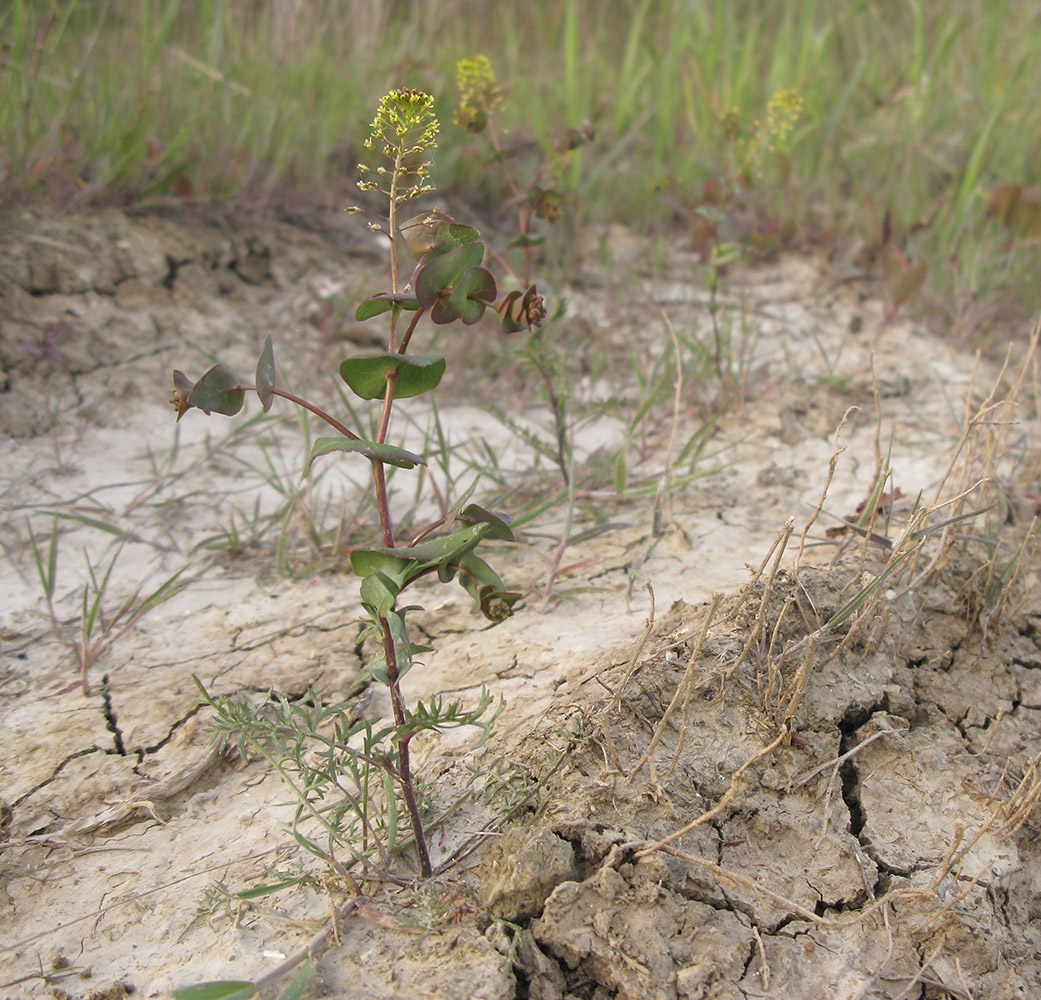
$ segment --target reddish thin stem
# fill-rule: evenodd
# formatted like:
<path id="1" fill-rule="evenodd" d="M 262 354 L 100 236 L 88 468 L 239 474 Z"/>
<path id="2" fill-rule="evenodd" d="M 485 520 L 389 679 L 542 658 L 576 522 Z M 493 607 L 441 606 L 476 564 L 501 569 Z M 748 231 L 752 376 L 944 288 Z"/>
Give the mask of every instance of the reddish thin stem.
<path id="1" fill-rule="evenodd" d="M 416 312 L 411 321 L 398 348 L 398 353 L 404 354 L 419 320 L 425 311 L 425 307 L 420 307 Z"/>
<path id="2" fill-rule="evenodd" d="M 399 782 L 412 826 L 419 857 L 421 874 L 425 878 L 430 878 L 432 871 L 426 840 L 415 796 L 410 765 L 409 744 L 411 736 L 405 735 L 398 739 L 398 760 Z M 406 721 L 398 683 L 398 668 L 395 645 L 389 622 L 386 618 L 380 616 L 379 621 L 381 628 L 388 682 L 395 722 L 398 727 L 403 727 Z"/>
<path id="3" fill-rule="evenodd" d="M 360 440 L 359 436 L 350 430 L 337 420 L 319 407 L 292 393 L 275 387 L 270 390 L 273 394 L 293 402 L 311 412 L 327 423 L 344 436 L 352 440 Z M 253 389 L 256 387 L 244 387 L 240 386 L 239 389 Z"/>

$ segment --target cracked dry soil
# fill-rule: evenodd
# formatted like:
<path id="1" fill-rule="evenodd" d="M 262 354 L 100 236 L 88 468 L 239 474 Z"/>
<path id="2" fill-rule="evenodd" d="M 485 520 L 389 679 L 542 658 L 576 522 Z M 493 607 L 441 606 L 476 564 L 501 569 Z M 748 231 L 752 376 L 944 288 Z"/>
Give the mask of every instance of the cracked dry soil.
<path id="1" fill-rule="evenodd" d="M 725 301 L 745 389 L 712 428 L 702 478 L 671 489 L 658 535 L 652 495 L 626 499 L 592 485 L 550 602 L 543 595 L 564 522 L 562 506 L 548 512 L 496 565 L 527 597 L 515 618 L 489 631 L 461 599 L 428 589 L 417 624 L 436 651 L 407 676 L 408 696 L 475 698 L 483 684 L 507 700 L 492 740 L 478 749 L 469 733 L 449 733 L 422 746 L 421 772 L 444 805 L 480 774 L 474 795 L 435 836 L 435 863 L 477 839 L 481 843 L 427 888 L 377 891 L 319 955 L 308 996 L 483 998 L 1026 998 L 1041 995 L 1041 860 L 1034 802 L 1041 737 L 1041 608 L 1032 594 L 1038 564 L 1030 546 L 998 609 L 981 537 L 1005 537 L 998 569 L 1008 566 L 1036 511 L 1037 404 L 1022 393 L 1004 449 L 986 450 L 1000 418 L 963 443 L 960 432 L 995 383 L 1000 403 L 1028 349 L 1029 330 L 1009 330 L 1014 362 L 1004 376 L 907 322 L 877 329 L 881 306 L 810 259 L 788 258 L 730 274 Z M 247 372 L 271 332 L 283 381 L 322 399 L 336 399 L 322 373 L 372 336 L 343 309 L 381 284 L 382 253 L 338 220 L 195 219 L 103 212 L 71 218 L 16 212 L 0 228 L 0 404 L 4 554 L 0 690 L 0 993 L 8 998 L 156 996 L 201 979 L 255 979 L 309 940 L 343 889 L 327 881 L 252 903 L 221 896 L 312 864 L 287 838 L 287 793 L 264 762 L 216 752 L 191 676 L 216 693 L 349 696 L 374 720 L 387 710 L 380 691 L 355 688 L 362 661 L 355 585 L 342 563 L 286 576 L 274 567 L 278 535 L 300 505 L 350 504 L 364 480 L 339 463 L 285 508 L 284 484 L 298 478 L 303 444 L 294 418 L 185 419 L 175 431 L 165 399 L 173 366 L 198 374 L 217 357 Z M 647 371 L 673 348 L 652 302 L 683 332 L 710 337 L 696 256 L 680 247 L 657 273 L 640 274 L 632 236 L 614 229 L 599 235 L 567 291 L 578 404 L 633 399 L 630 351 Z M 787 518 L 799 539 L 836 459 L 824 511 L 846 518 L 872 489 L 878 401 L 878 438 L 890 451 L 895 493 L 884 532 L 895 541 L 916 497 L 992 473 L 1001 483 L 972 493 L 958 545 L 927 536 L 912 573 L 895 574 L 857 620 L 789 658 L 779 652 L 806 639 L 883 568 L 886 547 L 826 535 L 825 514 L 812 523 L 803 557 L 763 562 Z M 514 433 L 488 421 L 482 405 L 507 398 L 531 428 L 546 420 L 517 366 L 494 367 L 498 339 L 470 331 L 438 346 L 450 359 L 440 417 L 462 453 L 479 434 L 515 480 L 553 475 Z M 87 552 L 97 567 L 118 553 L 108 527 L 125 534 L 112 575 L 112 605 L 188 565 L 189 587 L 145 616 L 97 661 L 85 696 L 65 641 L 75 636 Z M 609 405 L 575 428 L 577 457 L 590 476 L 626 435 Z M 53 630 L 32 561 L 27 524 L 45 538 L 56 513 L 61 532 Z M 630 455 L 630 475 L 658 476 L 674 414 L 668 405 Z M 675 418 L 679 442 L 702 426 L 715 388 L 687 381 Z M 542 784 L 539 806 L 501 826 L 506 796 Z M 464 359 L 495 373 L 478 389 L 466 381 Z M 400 423 L 405 443 L 427 428 L 422 410 Z M 620 293 L 637 275 L 643 298 L 634 306 Z M 396 495 L 403 512 L 414 498 L 407 484 Z"/>

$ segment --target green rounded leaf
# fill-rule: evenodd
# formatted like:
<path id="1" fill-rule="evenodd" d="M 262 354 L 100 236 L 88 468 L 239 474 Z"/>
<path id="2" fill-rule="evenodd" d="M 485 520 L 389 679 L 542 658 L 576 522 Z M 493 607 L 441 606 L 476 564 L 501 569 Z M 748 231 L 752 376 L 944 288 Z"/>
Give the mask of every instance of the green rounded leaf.
<path id="1" fill-rule="evenodd" d="M 409 398 L 436 388 L 445 372 L 445 359 L 439 356 L 405 355 L 385 352 L 377 354 L 346 359 L 339 366 L 340 375 L 355 394 L 364 399 L 380 399 L 385 395 L 387 373 L 398 370 L 395 388 L 395 398 Z"/>
<path id="2" fill-rule="evenodd" d="M 359 439 L 353 439 L 342 436 L 332 436 L 315 439 L 302 476 L 307 477 L 315 458 L 334 452 L 355 452 L 371 459 L 376 459 L 386 464 L 405 469 L 410 469 L 426 463 L 424 459 L 404 449 L 386 444 Z"/>
<path id="3" fill-rule="evenodd" d="M 389 311 L 395 306 L 407 311 L 417 311 L 420 305 L 413 296 L 385 292 L 367 298 L 359 305 L 354 318 L 360 322 Z"/>
<path id="4" fill-rule="evenodd" d="M 271 406 L 275 384 L 275 375 L 272 339 L 269 334 L 266 339 L 264 348 L 259 359 L 256 372 L 256 390 L 264 411 L 267 412 Z"/>
<path id="5" fill-rule="evenodd" d="M 205 413 L 215 412 L 226 415 L 234 415 L 242 408 L 244 401 L 244 393 L 240 387 L 240 381 L 225 364 L 218 364 L 209 370 L 195 385 L 188 398 L 189 405 L 202 409 Z"/>
<path id="6" fill-rule="evenodd" d="M 484 253 L 484 244 L 477 241 L 459 246 L 439 256 L 434 257 L 418 269 L 415 278 L 415 293 L 419 304 L 425 308 L 431 308 L 444 291 L 454 286 L 466 269 L 482 264 Z"/>
<path id="7" fill-rule="evenodd" d="M 453 309 L 464 324 L 472 325 L 480 319 L 488 305 L 493 304 L 497 294 L 496 283 L 491 273 L 483 267 L 475 266 L 467 269 L 459 279 L 449 301 Z"/>

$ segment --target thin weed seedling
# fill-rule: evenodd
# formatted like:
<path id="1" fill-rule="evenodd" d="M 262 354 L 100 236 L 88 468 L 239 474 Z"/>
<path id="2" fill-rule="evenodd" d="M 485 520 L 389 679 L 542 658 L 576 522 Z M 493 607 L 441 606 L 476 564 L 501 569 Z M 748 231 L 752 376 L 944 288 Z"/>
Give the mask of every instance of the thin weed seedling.
<path id="1" fill-rule="evenodd" d="M 90 694 L 89 674 L 92 667 L 150 611 L 175 596 L 188 585 L 180 578 L 187 567 L 183 567 L 142 597 L 143 583 L 113 610 L 108 609 L 106 602 L 111 578 L 126 540 L 125 535 L 106 565 L 96 564 L 85 554 L 88 579 L 82 589 L 76 634 L 67 638 L 68 629 L 59 617 L 55 602 L 58 578 L 59 540 L 58 516 L 54 515 L 48 539 L 38 538 L 29 524 L 29 534 L 34 563 L 45 599 L 52 632 L 59 641 L 73 652 L 79 671 L 79 683 L 85 696 Z"/>

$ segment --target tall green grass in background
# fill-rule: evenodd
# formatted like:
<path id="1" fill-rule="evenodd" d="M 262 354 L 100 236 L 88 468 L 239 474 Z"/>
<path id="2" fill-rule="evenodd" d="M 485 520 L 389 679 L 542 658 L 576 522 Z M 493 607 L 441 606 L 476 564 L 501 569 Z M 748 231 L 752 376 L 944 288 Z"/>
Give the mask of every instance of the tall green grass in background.
<path id="1" fill-rule="evenodd" d="M 482 0 L 6 0 L 0 7 L 0 200 L 9 205 L 35 200 L 71 205 L 164 199 L 263 201 L 292 195 L 327 203 L 351 196 L 351 169 L 374 102 L 393 85 L 416 86 L 437 95 L 444 131 L 437 180 L 440 191 L 479 192 L 495 175 L 481 170 L 482 151 L 451 125 L 456 60 L 480 52 L 490 57 L 507 97 L 502 122 L 534 145 L 550 146 L 563 129 L 591 121 L 598 133 L 562 176 L 577 222 L 614 220 L 678 233 L 727 188 L 738 237 L 753 247 L 785 242 L 820 244 L 841 262 L 888 245 L 928 268 L 929 284 L 954 319 L 964 319 L 981 299 L 1002 292 L 1030 309 L 1040 305 L 1041 159 L 1041 7 L 1030 0 L 848 0 L 553 0 L 535 4 Z M 796 90 L 804 110 L 784 149 L 754 159 L 744 155 L 774 93 Z"/>

